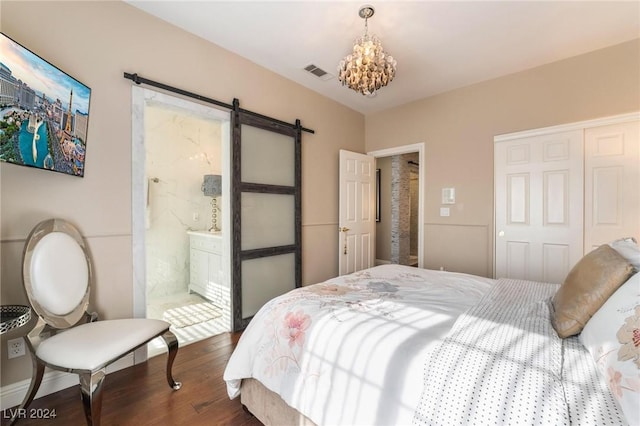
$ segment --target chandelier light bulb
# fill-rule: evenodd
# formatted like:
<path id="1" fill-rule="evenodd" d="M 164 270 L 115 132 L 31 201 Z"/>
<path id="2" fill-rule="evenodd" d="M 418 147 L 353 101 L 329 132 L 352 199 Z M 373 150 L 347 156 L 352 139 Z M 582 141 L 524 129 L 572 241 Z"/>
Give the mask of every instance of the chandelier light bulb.
<path id="1" fill-rule="evenodd" d="M 372 6 L 363 6 L 359 12 L 359 16 L 365 19 L 365 32 L 363 36 L 356 39 L 352 52 L 340 61 L 338 68 L 338 79 L 342 84 L 363 95 L 373 95 L 378 90 L 392 81 L 395 75 L 397 63 L 395 59 L 385 52 L 379 39 L 375 36 L 368 36 L 368 19 L 375 13 Z"/>

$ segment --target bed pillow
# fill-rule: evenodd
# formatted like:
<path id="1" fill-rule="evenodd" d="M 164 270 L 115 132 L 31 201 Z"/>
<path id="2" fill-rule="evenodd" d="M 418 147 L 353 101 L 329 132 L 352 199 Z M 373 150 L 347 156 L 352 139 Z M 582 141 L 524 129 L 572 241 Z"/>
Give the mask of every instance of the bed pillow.
<path id="1" fill-rule="evenodd" d="M 594 359 L 599 372 L 620 404 L 629 425 L 640 425 L 640 274 L 636 273 L 614 293 L 586 324 L 579 338 Z"/>
<path id="2" fill-rule="evenodd" d="M 554 311 L 552 318 L 552 325 L 560 337 L 565 338 L 579 333 L 590 318 L 604 303 L 618 287 L 624 283 L 634 271 L 633 267 L 615 250 L 608 245 L 604 244 L 584 256 L 570 271 L 565 280 L 552 299 Z"/>
<path id="3" fill-rule="evenodd" d="M 632 237 L 628 238 L 623 238 L 614 241 L 608 244 L 625 258 L 628 262 L 632 264 L 636 270 L 636 271 L 640 271 L 640 248 Z"/>

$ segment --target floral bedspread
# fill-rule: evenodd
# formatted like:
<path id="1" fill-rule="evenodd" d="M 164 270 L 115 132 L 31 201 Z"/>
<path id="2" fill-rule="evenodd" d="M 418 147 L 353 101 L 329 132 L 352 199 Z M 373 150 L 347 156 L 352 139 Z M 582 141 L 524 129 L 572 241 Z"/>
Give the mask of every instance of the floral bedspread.
<path id="1" fill-rule="evenodd" d="M 239 396 L 241 379 L 254 378 L 279 395 L 289 404 L 317 424 L 410 424 L 422 390 L 424 361 L 427 355 L 446 335 L 460 314 L 476 304 L 494 284 L 494 280 L 470 275 L 420 269 L 397 265 L 383 265 L 295 290 L 272 300 L 259 311 L 244 332 L 225 370 L 224 376 L 230 398 Z"/>

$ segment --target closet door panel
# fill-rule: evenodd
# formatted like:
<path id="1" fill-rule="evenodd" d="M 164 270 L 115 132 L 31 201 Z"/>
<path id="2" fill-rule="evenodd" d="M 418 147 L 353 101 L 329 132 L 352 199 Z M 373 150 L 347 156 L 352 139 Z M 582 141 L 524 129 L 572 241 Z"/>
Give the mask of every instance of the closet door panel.
<path id="1" fill-rule="evenodd" d="M 612 167 L 596 167 L 591 170 L 592 186 L 592 203 L 590 203 L 592 208 L 592 226 L 600 227 L 607 226 L 622 226 L 622 211 L 623 197 L 621 196 L 624 190 L 623 185 L 623 176 L 624 172 L 623 167 L 616 166 Z"/>
<path id="2" fill-rule="evenodd" d="M 570 258 L 571 248 L 569 244 L 543 244 L 542 250 L 543 252 L 543 274 L 542 281 L 546 282 L 559 283 L 563 282 L 567 272 L 571 269 Z"/>
<path id="3" fill-rule="evenodd" d="M 519 173 L 517 174 L 511 174 L 507 176 L 507 183 L 508 187 L 507 192 L 507 214 L 508 216 L 507 223 L 511 225 L 519 224 L 524 225 L 529 225 L 529 206 L 530 196 L 529 173 Z"/>
<path id="4" fill-rule="evenodd" d="M 531 262 L 530 255 L 530 243 L 517 241 L 508 241 L 506 244 L 506 277 L 526 277 L 530 276 L 529 270 L 529 266 Z"/>
<path id="5" fill-rule="evenodd" d="M 544 215 L 543 222 L 545 226 L 569 226 L 569 205 L 570 199 L 569 184 L 570 170 L 561 170 L 559 171 L 549 171 L 543 173 L 543 207 Z"/>
<path id="6" fill-rule="evenodd" d="M 501 277 L 560 283 L 572 267 L 582 256 L 583 242 L 582 238 L 583 216 L 583 146 L 582 131 L 570 131 L 553 134 L 527 137 L 495 143 L 495 214 L 496 226 L 495 251 L 495 277 Z"/>
<path id="7" fill-rule="evenodd" d="M 585 207 L 585 232 L 584 249 L 585 253 L 600 245 L 622 237 L 633 237 L 640 240 L 640 130 L 640 121 L 585 129 Z"/>

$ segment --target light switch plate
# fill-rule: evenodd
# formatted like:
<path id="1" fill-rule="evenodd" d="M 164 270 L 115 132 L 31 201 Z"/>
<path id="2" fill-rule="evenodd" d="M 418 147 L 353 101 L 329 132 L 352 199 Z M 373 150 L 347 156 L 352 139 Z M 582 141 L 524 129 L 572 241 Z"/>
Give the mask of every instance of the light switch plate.
<path id="1" fill-rule="evenodd" d="M 442 188 L 442 204 L 455 204 L 455 188 Z"/>
<path id="2" fill-rule="evenodd" d="M 440 216 L 442 217 L 446 217 L 450 216 L 450 209 L 447 207 L 441 207 L 440 210 Z"/>

